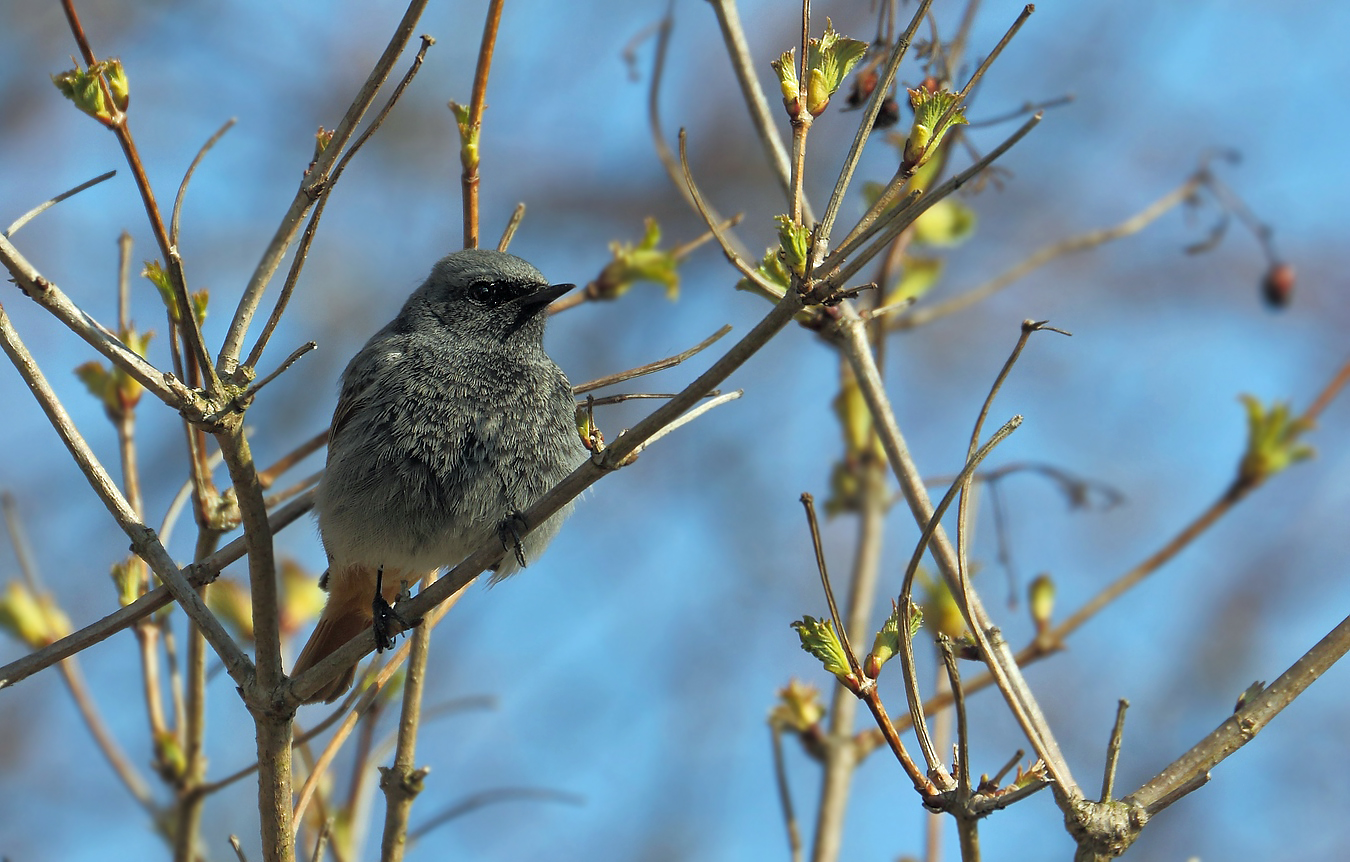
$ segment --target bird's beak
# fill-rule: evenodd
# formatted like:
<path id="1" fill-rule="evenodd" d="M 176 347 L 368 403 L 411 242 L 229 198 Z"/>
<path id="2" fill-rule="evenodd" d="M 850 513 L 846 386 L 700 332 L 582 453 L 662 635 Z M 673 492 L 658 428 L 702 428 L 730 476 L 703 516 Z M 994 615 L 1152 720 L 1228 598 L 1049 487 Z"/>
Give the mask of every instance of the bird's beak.
<path id="1" fill-rule="evenodd" d="M 575 284 L 560 284 L 549 286 L 518 300 L 523 311 L 529 312 L 542 309 L 562 295 L 575 288 Z"/>

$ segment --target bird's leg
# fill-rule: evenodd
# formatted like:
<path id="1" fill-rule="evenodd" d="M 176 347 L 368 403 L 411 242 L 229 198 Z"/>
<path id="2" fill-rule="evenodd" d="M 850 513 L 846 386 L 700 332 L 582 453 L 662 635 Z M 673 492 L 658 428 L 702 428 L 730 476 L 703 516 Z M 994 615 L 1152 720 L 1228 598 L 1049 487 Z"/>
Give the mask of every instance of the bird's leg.
<path id="1" fill-rule="evenodd" d="M 520 510 L 516 509 L 511 511 L 498 526 L 498 532 L 504 550 L 514 550 L 515 557 L 519 565 L 524 568 L 527 564 L 521 538 L 521 534 L 529 528 Z"/>
<path id="2" fill-rule="evenodd" d="M 375 597 L 372 602 L 373 618 L 372 626 L 378 653 L 394 646 L 396 634 L 391 634 L 392 622 L 397 621 L 403 629 L 411 628 L 408 621 L 392 606 L 383 598 L 383 564 L 377 568 Z M 407 594 L 406 582 L 399 599 Z"/>

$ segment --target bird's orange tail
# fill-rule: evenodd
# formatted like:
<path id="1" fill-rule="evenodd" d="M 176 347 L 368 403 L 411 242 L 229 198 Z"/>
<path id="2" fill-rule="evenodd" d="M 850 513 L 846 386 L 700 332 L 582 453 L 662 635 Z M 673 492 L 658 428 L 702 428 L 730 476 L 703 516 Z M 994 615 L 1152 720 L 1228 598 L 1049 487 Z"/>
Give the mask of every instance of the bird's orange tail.
<path id="1" fill-rule="evenodd" d="M 369 608 L 348 603 L 338 604 L 330 599 L 319 619 L 315 629 L 297 659 L 291 675 L 295 676 L 311 668 L 370 626 L 372 621 L 372 614 Z M 305 703 L 332 702 L 346 692 L 353 682 L 356 668 L 354 663 L 340 675 L 306 698 Z"/>

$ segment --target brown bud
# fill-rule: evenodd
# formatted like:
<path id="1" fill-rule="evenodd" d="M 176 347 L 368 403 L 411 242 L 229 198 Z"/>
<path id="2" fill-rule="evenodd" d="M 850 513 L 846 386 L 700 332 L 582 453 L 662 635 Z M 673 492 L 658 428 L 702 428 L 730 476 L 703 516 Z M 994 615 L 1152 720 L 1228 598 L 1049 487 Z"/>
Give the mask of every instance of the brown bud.
<path id="1" fill-rule="evenodd" d="M 1296 282 L 1296 273 L 1293 265 L 1286 262 L 1274 262 L 1265 274 L 1261 286 L 1263 298 L 1270 307 L 1279 309 L 1285 307 L 1290 303 Z"/>
<path id="2" fill-rule="evenodd" d="M 900 111 L 897 100 L 893 95 L 883 100 L 874 124 L 874 128 L 882 129 L 894 126 L 900 119 Z"/>
<path id="3" fill-rule="evenodd" d="M 849 93 L 846 100 L 847 108 L 854 109 L 861 107 L 868 99 L 878 83 L 878 77 L 875 68 L 868 67 L 861 70 L 855 76 Z"/>

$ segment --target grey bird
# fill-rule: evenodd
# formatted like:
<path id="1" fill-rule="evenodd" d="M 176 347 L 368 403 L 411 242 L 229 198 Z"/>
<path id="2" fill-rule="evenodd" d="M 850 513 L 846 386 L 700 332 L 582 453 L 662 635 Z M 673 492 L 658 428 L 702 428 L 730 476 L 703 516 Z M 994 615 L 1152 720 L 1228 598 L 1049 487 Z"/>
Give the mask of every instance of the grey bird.
<path id="1" fill-rule="evenodd" d="M 521 539 L 515 533 L 518 516 L 589 456 L 576 427 L 572 386 L 542 347 L 547 305 L 574 285 L 550 285 L 539 270 L 521 258 L 497 251 L 465 250 L 442 258 L 393 320 L 370 339 L 347 366 L 330 431 L 327 466 L 317 490 L 315 508 L 329 567 L 320 583 L 329 591 L 326 606 L 292 673 L 306 671 L 369 626 L 404 587 L 443 567 L 455 565 L 490 537 L 501 537 L 506 554 L 494 570 L 494 583 L 539 556 L 571 510 L 570 504 Z M 333 701 L 351 686 L 355 665 L 306 701 Z"/>

